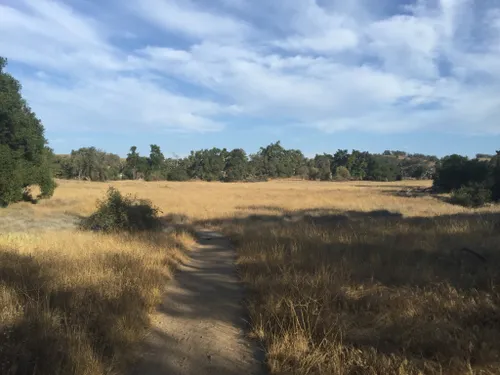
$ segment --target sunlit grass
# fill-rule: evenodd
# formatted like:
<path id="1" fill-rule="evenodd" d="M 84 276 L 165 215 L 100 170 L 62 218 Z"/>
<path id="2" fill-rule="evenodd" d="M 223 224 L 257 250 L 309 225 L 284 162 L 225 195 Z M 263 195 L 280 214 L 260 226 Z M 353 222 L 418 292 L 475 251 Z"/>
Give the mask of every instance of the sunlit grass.
<path id="1" fill-rule="evenodd" d="M 471 210 L 449 204 L 432 196 L 410 198 L 398 196 L 397 191 L 411 187 L 430 187 L 430 182 L 407 181 L 398 183 L 275 181 L 264 183 L 149 182 L 131 181 L 104 183 L 58 181 L 59 186 L 53 198 L 36 204 L 20 203 L 0 211 L 0 336 L 0 374 L 114 374 L 135 358 L 131 354 L 148 326 L 148 313 L 154 308 L 173 269 L 193 241 L 190 235 L 180 232 L 139 235 L 108 235 L 77 231 L 74 223 L 93 212 L 96 200 L 102 198 L 111 184 L 123 193 L 149 199 L 162 210 L 167 224 L 172 220 L 195 225 L 215 225 L 230 236 L 238 251 L 240 274 L 250 290 L 248 303 L 253 335 L 264 343 L 271 372 L 277 374 L 498 374 L 500 353 L 498 296 L 500 227 L 496 215 L 500 210 L 494 206 Z M 485 257 L 486 262 L 472 253 L 464 252 L 466 247 Z"/>

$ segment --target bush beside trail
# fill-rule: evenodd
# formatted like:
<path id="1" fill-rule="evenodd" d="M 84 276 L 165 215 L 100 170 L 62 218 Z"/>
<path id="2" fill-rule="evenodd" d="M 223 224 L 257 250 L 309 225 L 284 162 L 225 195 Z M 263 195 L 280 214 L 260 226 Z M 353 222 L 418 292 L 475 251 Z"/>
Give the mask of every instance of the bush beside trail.
<path id="1" fill-rule="evenodd" d="M 98 202 L 96 211 L 89 217 L 82 220 L 81 229 L 108 232 L 118 232 L 123 231 L 132 232 L 136 232 L 152 230 L 159 230 L 162 225 L 159 216 L 161 210 L 153 205 L 150 200 L 139 199 L 131 195 L 122 195 L 117 189 L 110 187 L 107 192 L 106 198 Z"/>

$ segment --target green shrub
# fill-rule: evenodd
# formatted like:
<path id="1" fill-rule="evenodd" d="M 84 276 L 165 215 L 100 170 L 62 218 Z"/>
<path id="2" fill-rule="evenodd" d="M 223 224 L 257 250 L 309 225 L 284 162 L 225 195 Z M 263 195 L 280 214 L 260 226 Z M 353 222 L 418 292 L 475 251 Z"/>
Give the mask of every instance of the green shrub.
<path id="1" fill-rule="evenodd" d="M 349 180 L 351 177 L 349 170 L 345 167 L 344 166 L 340 166 L 336 168 L 335 179 L 336 180 Z"/>
<path id="2" fill-rule="evenodd" d="M 82 220 L 81 225 L 82 229 L 109 232 L 127 231 L 131 232 L 151 230 L 157 230 L 161 228 L 161 222 L 159 218 L 160 210 L 152 204 L 149 200 L 139 199 L 130 195 L 123 196 L 117 189 L 110 187 L 104 200 L 98 201 L 96 212 L 89 217 Z"/>
<path id="3" fill-rule="evenodd" d="M 170 171 L 168 175 L 168 180 L 173 181 L 186 181 L 190 180 L 190 178 L 186 170 L 182 167 L 176 167 Z"/>
<path id="4" fill-rule="evenodd" d="M 318 168 L 314 167 L 310 167 L 309 170 L 308 175 L 308 179 L 313 181 L 319 179 L 320 172 Z"/>
<path id="5" fill-rule="evenodd" d="M 454 190 L 458 190 L 464 186 L 469 186 L 480 184 L 486 184 L 491 174 L 492 170 L 488 162 L 475 159 L 470 160 L 466 157 L 458 155 L 451 155 L 443 158 L 438 165 L 434 178 L 433 185 L 436 190 L 443 192 L 450 192 Z"/>
<path id="6" fill-rule="evenodd" d="M 461 205 L 467 207 L 480 207 L 492 201 L 492 194 L 491 190 L 484 187 L 480 185 L 473 185 L 469 186 L 464 186 L 460 188 L 453 191 L 450 199 L 451 203 Z"/>

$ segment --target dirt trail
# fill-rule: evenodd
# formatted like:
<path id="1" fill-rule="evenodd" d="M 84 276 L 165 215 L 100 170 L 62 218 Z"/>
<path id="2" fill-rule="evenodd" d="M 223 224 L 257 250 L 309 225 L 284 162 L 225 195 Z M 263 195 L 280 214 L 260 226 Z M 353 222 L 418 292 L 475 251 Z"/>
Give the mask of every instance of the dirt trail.
<path id="1" fill-rule="evenodd" d="M 255 346 L 244 337 L 243 328 L 242 287 L 235 272 L 235 255 L 227 239 L 213 232 L 203 231 L 199 233 L 198 245 L 190 254 L 190 260 L 180 268 L 175 277 L 169 284 L 162 304 L 152 318 L 152 329 L 145 342 L 143 355 L 133 372 L 134 375 L 201 375 L 208 374 L 227 375 L 240 374 L 259 375 L 265 373 Z"/>

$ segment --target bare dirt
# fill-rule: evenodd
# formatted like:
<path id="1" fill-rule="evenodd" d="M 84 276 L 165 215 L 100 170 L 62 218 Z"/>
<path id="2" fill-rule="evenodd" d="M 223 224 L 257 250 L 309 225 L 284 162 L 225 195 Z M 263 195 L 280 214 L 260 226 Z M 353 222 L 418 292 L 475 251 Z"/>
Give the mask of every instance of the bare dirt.
<path id="1" fill-rule="evenodd" d="M 245 337 L 244 330 L 243 288 L 238 279 L 235 266 L 235 254 L 227 239 L 216 233 L 202 230 L 198 235 L 198 245 L 190 254 L 190 260 L 179 268 L 174 280 L 169 283 L 163 302 L 152 318 L 152 328 L 144 343 L 142 356 L 132 373 L 136 375 L 201 375 L 208 374 L 227 375 L 240 374 L 259 375 L 265 373 L 260 352 L 254 343 Z"/>

